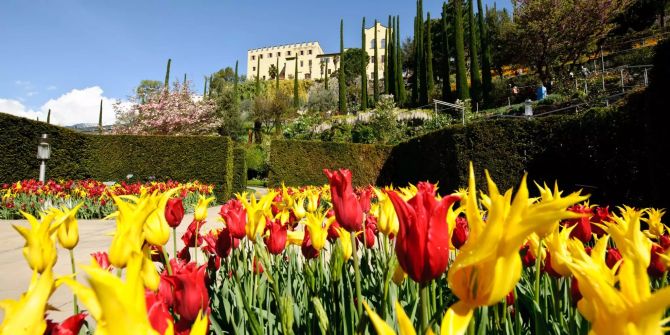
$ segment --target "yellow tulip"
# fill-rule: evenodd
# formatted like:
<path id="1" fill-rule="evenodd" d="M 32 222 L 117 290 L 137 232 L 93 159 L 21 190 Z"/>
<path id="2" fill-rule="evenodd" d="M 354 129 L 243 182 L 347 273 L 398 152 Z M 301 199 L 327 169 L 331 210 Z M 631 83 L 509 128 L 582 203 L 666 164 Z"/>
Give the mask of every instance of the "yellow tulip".
<path id="1" fill-rule="evenodd" d="M 32 269 L 40 273 L 44 272 L 47 268 L 51 268 L 57 261 L 57 252 L 55 244 L 55 240 L 53 234 L 59 228 L 61 223 L 52 225 L 56 214 L 53 212 L 43 214 L 40 221 L 28 213 L 20 212 L 28 221 L 31 227 L 30 229 L 22 226 L 13 225 L 14 228 L 24 237 L 26 241 L 23 248 L 23 254 L 29 265 Z"/>
<path id="2" fill-rule="evenodd" d="M 34 270 L 28 291 L 23 294 L 18 301 L 9 299 L 0 301 L 0 308 L 5 311 L 4 319 L 0 327 L 0 334 L 22 335 L 43 334 L 47 325 L 44 317 L 49 297 L 52 293 L 54 284 L 53 275 L 51 267 L 47 267 L 39 277 Z"/>
<path id="3" fill-rule="evenodd" d="M 651 242 L 640 229 L 640 221 L 643 212 L 628 207 L 620 208 L 621 216 L 613 215 L 613 222 L 606 222 L 607 230 L 622 254 L 623 260 L 619 267 L 618 277 L 613 277 L 616 269 L 610 270 L 603 263 L 600 255 L 589 257 L 575 245 L 570 244 L 570 250 L 573 254 L 573 258 L 568 264 L 574 276 L 578 279 L 580 291 L 584 297 L 578 303 L 579 312 L 592 324 L 590 334 L 661 334 L 665 331 L 662 326 L 664 313 L 670 304 L 670 287 L 666 286 L 652 294 L 646 269 L 650 260 Z M 606 244 L 606 239 L 601 239 L 598 243 Z"/>
<path id="4" fill-rule="evenodd" d="M 406 272 L 404 271 L 400 265 L 397 265 L 394 271 L 394 273 L 392 277 L 393 282 L 397 285 L 400 286 L 404 280 L 407 276 Z"/>
<path id="5" fill-rule="evenodd" d="M 342 250 L 343 260 L 348 261 L 352 257 L 353 251 L 352 241 L 351 234 L 342 227 L 337 227 L 336 229 L 339 235 L 339 239 Z M 326 230 L 326 237 L 327 235 L 327 228 Z M 311 238 L 311 231 L 310 236 Z"/>
<path id="6" fill-rule="evenodd" d="M 301 230 L 302 231 L 288 231 L 287 234 L 287 244 L 298 245 L 296 246 L 301 246 L 303 242 L 305 234 L 305 232 Z"/>
<path id="7" fill-rule="evenodd" d="M 387 236 L 393 235 L 397 235 L 399 228 L 399 220 L 397 215 L 396 215 L 394 207 L 389 197 L 383 192 L 375 188 L 374 190 L 377 196 L 378 200 L 376 211 L 371 210 L 372 213 L 376 214 L 378 226 L 378 230 Z"/>
<path id="8" fill-rule="evenodd" d="M 151 258 L 151 249 L 148 245 L 143 248 L 143 253 L 141 269 L 141 273 L 144 286 L 152 291 L 157 291 L 160 283 L 160 276 Z"/>
<path id="9" fill-rule="evenodd" d="M 76 217 L 77 211 L 81 208 L 84 203 L 82 202 L 71 209 L 64 208 L 61 210 L 54 208 L 53 211 L 55 214 L 54 222 L 62 222 L 59 226 L 56 234 L 59 242 L 64 248 L 71 250 L 76 247 L 79 241 L 78 223 Z"/>
<path id="10" fill-rule="evenodd" d="M 246 210 L 247 214 L 247 222 L 245 226 L 245 231 L 248 239 L 255 243 L 256 239 L 256 236 L 261 236 L 266 226 L 266 219 L 272 218 L 271 206 L 274 198 L 277 193 L 272 191 L 262 197 L 257 201 L 254 194 L 250 195 L 248 200 L 245 193 L 237 197 L 242 203 Z"/>
<path id="11" fill-rule="evenodd" d="M 573 226 L 560 229 L 557 225 L 555 229 L 544 241 L 551 257 L 550 260 L 551 268 L 563 277 L 569 276 L 571 272 L 567 265 L 571 257 L 571 255 L 568 249 L 568 241 L 570 241 L 570 234 L 577 225 L 573 225 Z"/>
<path id="12" fill-rule="evenodd" d="M 661 221 L 661 219 L 665 213 L 665 209 L 657 209 L 651 208 L 646 210 L 647 218 L 642 218 L 641 220 L 647 223 L 649 228 L 648 230 L 645 230 L 645 232 L 650 238 L 654 238 L 658 239 L 660 236 L 664 235 L 666 229 L 664 224 Z"/>
<path id="13" fill-rule="evenodd" d="M 463 334 L 467 329 L 469 323 L 460 323 L 460 318 L 454 318 L 453 313 L 448 311 L 443 318 L 440 329 L 440 334 L 442 335 Z M 394 335 L 396 334 L 392 327 L 387 324 L 375 311 L 371 309 L 367 303 L 363 300 L 363 304 L 367 313 L 378 335 Z M 396 301 L 395 306 L 399 329 L 401 335 L 415 335 L 416 331 L 414 328 L 410 319 L 405 312 L 402 306 Z M 427 334 L 433 334 L 432 330 L 428 329 Z"/>
<path id="14" fill-rule="evenodd" d="M 312 245 L 315 249 L 320 251 L 325 245 L 327 240 L 328 230 L 330 226 L 335 220 L 334 216 L 327 219 L 326 220 L 325 213 L 316 211 L 318 212 L 312 213 L 308 213 L 306 217 L 307 218 L 306 227 L 309 232 Z"/>
<path id="15" fill-rule="evenodd" d="M 293 204 L 293 212 L 297 219 L 300 220 L 306 216 L 306 211 L 304 207 L 304 203 L 305 197 L 303 194 L 302 196 L 300 196 L 296 199 L 295 200 Z"/>
<path id="16" fill-rule="evenodd" d="M 307 207 L 307 211 L 311 213 L 317 211 L 319 204 L 320 193 L 315 189 L 310 189 L 306 191 Z"/>
<path id="17" fill-rule="evenodd" d="M 157 246 L 164 246 L 168 241 L 170 237 L 170 233 L 171 229 L 165 217 L 165 208 L 168 201 L 174 194 L 180 190 L 180 188 L 174 188 L 160 195 L 160 199 L 156 207 L 148 217 L 143 226 L 144 237 L 148 243 Z"/>
<path id="18" fill-rule="evenodd" d="M 192 326 L 189 334 L 192 335 L 205 335 L 207 334 L 208 326 L 208 319 L 207 315 L 203 315 L 201 310 L 201 312 L 199 312 L 197 317 Z M 172 335 L 170 334 L 165 334 L 168 335 Z"/>
<path id="19" fill-rule="evenodd" d="M 460 300 L 457 304 L 451 307 L 447 314 L 458 324 L 469 322 L 472 315 L 471 310 L 479 306 L 486 306 L 498 303 L 513 289 L 521 276 L 522 264 L 518 251 L 526 239 L 534 232 L 541 236 L 552 230 L 563 219 L 580 217 L 580 215 L 567 210 L 566 208 L 587 198 L 576 192 L 563 198 L 558 190 L 544 195 L 539 202 L 530 204 L 525 175 L 513 200 L 511 189 L 501 195 L 497 187 L 486 171 L 490 202 L 485 223 L 477 203 L 477 193 L 472 164 L 470 164 L 468 192 L 462 201 L 470 228 L 470 235 L 448 272 L 448 281 L 453 292 Z"/>
<path id="20" fill-rule="evenodd" d="M 197 221 L 204 221 L 207 217 L 207 210 L 210 203 L 215 200 L 215 197 L 211 197 L 207 198 L 205 196 L 201 195 L 200 195 L 195 209 L 194 218 Z"/>
<path id="21" fill-rule="evenodd" d="M 90 288 L 84 286 L 69 278 L 64 278 L 59 281 L 68 285 L 89 309 L 92 317 L 97 321 L 96 334 L 158 334 L 152 327 L 148 319 L 145 301 L 145 293 L 141 271 L 142 267 L 143 257 L 141 253 L 134 253 L 128 261 L 126 275 L 124 281 L 107 271 L 95 266 L 82 266 L 88 277 Z"/>

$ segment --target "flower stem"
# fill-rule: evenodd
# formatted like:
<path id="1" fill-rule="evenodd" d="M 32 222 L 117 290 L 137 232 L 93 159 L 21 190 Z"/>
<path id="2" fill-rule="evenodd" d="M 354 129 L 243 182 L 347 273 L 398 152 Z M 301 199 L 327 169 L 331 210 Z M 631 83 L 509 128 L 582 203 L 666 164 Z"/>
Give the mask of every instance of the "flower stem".
<path id="1" fill-rule="evenodd" d="M 176 237 L 177 239 L 176 227 L 174 227 L 172 228 L 173 234 L 173 257 L 176 257 L 177 253 L 177 244 Z"/>
<path id="2" fill-rule="evenodd" d="M 166 267 L 168 274 L 169 275 L 173 275 L 171 266 L 166 249 L 167 248 L 162 247 L 161 249 L 163 253 L 163 257 L 165 261 Z"/>
<path id="3" fill-rule="evenodd" d="M 420 317 L 421 325 L 421 333 L 426 333 L 428 329 L 429 314 L 428 307 L 429 301 L 428 292 L 430 284 L 420 284 L 420 298 L 419 296 L 420 301 L 421 313 Z"/>
<path id="4" fill-rule="evenodd" d="M 540 290 L 541 268 L 541 264 L 542 260 L 541 256 L 542 244 L 542 240 L 539 240 L 536 256 L 536 267 L 535 286 L 534 290 L 535 296 L 535 300 L 538 306 L 539 306 L 540 298 Z"/>
<path id="5" fill-rule="evenodd" d="M 196 221 L 196 227 L 194 241 L 194 257 L 195 263 L 197 266 L 198 262 L 198 239 L 199 235 L 200 221 Z"/>
<path id="6" fill-rule="evenodd" d="M 72 248 L 71 250 L 70 248 L 69 252 L 71 264 L 71 268 L 73 276 L 73 278 L 76 282 L 76 269 L 74 255 Z M 79 313 L 78 303 L 77 300 L 77 296 L 73 294 L 73 301 L 74 313 L 75 315 Z"/>
<path id="7" fill-rule="evenodd" d="M 355 234 L 351 234 L 352 242 L 354 251 L 353 254 L 354 262 L 355 280 L 357 304 L 357 313 L 360 321 L 362 317 L 362 302 L 361 285 L 360 274 L 359 263 L 358 248 Z"/>

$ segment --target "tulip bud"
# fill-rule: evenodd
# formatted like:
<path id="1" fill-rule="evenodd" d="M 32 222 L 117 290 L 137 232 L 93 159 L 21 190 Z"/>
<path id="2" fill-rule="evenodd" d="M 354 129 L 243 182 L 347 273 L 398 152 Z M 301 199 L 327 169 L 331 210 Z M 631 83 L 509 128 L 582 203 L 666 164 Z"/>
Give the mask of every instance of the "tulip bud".
<path id="1" fill-rule="evenodd" d="M 665 253 L 662 247 L 656 244 L 654 244 L 651 249 L 651 257 L 650 263 L 647 269 L 649 275 L 654 278 L 661 278 L 666 271 L 666 267 L 663 261 L 659 255 Z"/>
<path id="2" fill-rule="evenodd" d="M 303 255 L 306 259 L 310 259 L 317 258 L 319 254 L 319 250 L 313 247 L 310 236 L 309 230 L 305 230 L 304 233 L 304 238 L 301 247 L 301 251 Z"/>
<path id="3" fill-rule="evenodd" d="M 165 215 L 167 223 L 170 227 L 175 228 L 179 226 L 182 221 L 184 214 L 183 200 L 180 198 L 172 198 L 167 201 L 167 204 L 165 210 Z"/>
<path id="4" fill-rule="evenodd" d="M 337 171 L 331 171 L 324 168 L 324 172 L 329 180 L 331 192 L 331 198 L 338 223 L 349 232 L 357 232 L 362 230 L 363 216 L 363 211 L 359 202 L 353 190 L 352 183 L 352 176 L 351 171 L 345 169 L 341 169 Z"/>
<path id="5" fill-rule="evenodd" d="M 469 234 L 469 228 L 467 220 L 465 217 L 460 217 L 460 216 L 456 218 L 455 226 L 452 235 L 451 241 L 456 249 L 460 249 L 464 245 L 468 238 Z"/>
<path id="6" fill-rule="evenodd" d="M 616 264 L 616 263 L 622 259 L 622 256 L 618 249 L 614 248 L 610 248 L 607 250 L 606 257 L 606 264 L 611 270 Z"/>
<path id="7" fill-rule="evenodd" d="M 282 253 L 286 246 L 287 240 L 287 227 L 276 220 L 272 222 L 268 222 L 268 226 L 266 228 L 267 231 L 269 231 L 269 235 L 263 239 L 265 243 L 269 252 L 273 254 L 277 255 Z"/>
<path id="8" fill-rule="evenodd" d="M 392 278 L 393 282 L 397 285 L 400 286 L 404 280 L 407 276 L 403 269 L 399 264 L 395 269 Z"/>

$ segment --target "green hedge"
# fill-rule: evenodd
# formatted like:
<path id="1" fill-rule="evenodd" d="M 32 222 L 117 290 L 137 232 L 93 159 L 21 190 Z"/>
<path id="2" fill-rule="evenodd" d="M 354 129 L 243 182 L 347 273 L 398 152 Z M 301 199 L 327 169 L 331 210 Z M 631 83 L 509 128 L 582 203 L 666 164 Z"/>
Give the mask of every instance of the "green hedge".
<path id="1" fill-rule="evenodd" d="M 330 169 L 345 168 L 352 170 L 353 174 L 353 181 L 354 185 L 383 184 L 384 180 L 379 180 L 381 171 L 392 150 L 392 146 L 308 141 L 288 140 L 274 140 L 271 145 L 270 160 L 269 186 L 279 186 L 282 181 L 287 185 L 293 186 L 310 185 L 321 185 L 328 182 L 322 170 L 326 168 Z"/>
<path id="2" fill-rule="evenodd" d="M 241 147 L 236 147 L 233 151 L 233 170 L 232 189 L 233 193 L 240 193 L 246 191 L 247 183 L 247 175 L 246 154 L 246 150 Z"/>
<path id="3" fill-rule="evenodd" d="M 79 179 L 90 178 L 105 181 L 113 181 L 124 180 L 129 173 L 139 180 L 164 180 L 171 179 L 181 181 L 195 180 L 216 184 L 215 193 L 219 199 L 228 199 L 232 191 L 233 165 L 233 144 L 229 138 L 214 136 L 141 136 L 119 135 L 91 135 L 78 133 L 64 128 L 0 113 L 0 182 L 7 183 L 23 179 L 37 178 L 39 170 L 39 162 L 36 158 L 36 150 L 39 134 L 46 133 L 51 139 L 52 153 L 51 158 L 47 163 L 47 178 Z"/>

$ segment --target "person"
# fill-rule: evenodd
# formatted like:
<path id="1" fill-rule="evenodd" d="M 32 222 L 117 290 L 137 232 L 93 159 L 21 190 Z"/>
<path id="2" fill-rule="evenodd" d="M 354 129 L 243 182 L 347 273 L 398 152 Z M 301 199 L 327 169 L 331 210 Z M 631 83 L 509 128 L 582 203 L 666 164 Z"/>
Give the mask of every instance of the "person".
<path id="1" fill-rule="evenodd" d="M 519 92 L 519 90 L 517 86 L 513 81 L 511 85 L 512 86 L 511 91 L 513 95 L 517 95 Z"/>
<path id="2" fill-rule="evenodd" d="M 541 100 L 545 98 L 547 94 L 547 90 L 543 83 L 541 81 L 536 91 L 536 100 Z"/>

